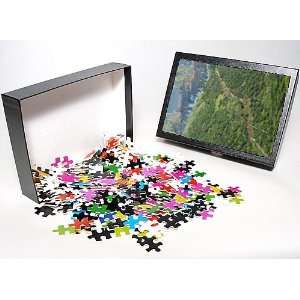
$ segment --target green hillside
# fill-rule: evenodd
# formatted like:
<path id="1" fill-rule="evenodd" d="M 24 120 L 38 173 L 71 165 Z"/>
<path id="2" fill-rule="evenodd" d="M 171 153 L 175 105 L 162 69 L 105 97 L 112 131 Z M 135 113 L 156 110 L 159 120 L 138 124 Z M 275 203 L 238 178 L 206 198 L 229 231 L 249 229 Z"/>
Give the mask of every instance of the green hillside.
<path id="1" fill-rule="evenodd" d="M 234 149 L 255 154 L 262 156 L 271 156 L 273 143 L 277 130 L 283 105 L 284 97 L 289 85 L 289 77 L 287 76 L 229 67 L 209 65 L 210 76 L 202 94 L 196 101 L 183 132 L 183 136 L 194 139 L 203 141 L 208 143 L 224 145 Z"/>

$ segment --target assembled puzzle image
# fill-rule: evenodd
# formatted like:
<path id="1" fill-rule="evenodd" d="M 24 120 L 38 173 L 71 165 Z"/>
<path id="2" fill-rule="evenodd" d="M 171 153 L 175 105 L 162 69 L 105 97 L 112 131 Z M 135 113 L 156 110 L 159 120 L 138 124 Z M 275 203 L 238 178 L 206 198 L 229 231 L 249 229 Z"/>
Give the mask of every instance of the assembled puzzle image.
<path id="1" fill-rule="evenodd" d="M 66 234 L 85 234 L 90 240 L 101 241 L 129 234 L 139 245 L 144 246 L 146 251 L 160 251 L 164 234 L 170 229 L 177 228 L 195 218 L 204 221 L 213 217 L 219 201 L 226 201 L 233 204 L 240 204 L 244 201 L 239 187 L 231 186 L 224 188 L 210 181 L 203 170 L 198 168 L 194 161 L 180 161 L 162 154 L 154 155 L 140 154 L 136 152 L 131 141 L 119 135 L 107 139 L 104 148 L 92 151 L 82 162 L 75 162 L 66 155 L 61 158 L 55 158 L 49 167 L 45 169 L 40 166 L 33 168 L 32 172 L 40 203 L 35 209 L 35 213 L 44 217 L 62 214 L 66 215 L 66 222 L 53 228 L 53 232 L 62 236 Z"/>
<path id="2" fill-rule="evenodd" d="M 274 169 L 296 90 L 299 74 L 298 69 L 260 63 L 217 57 L 177 52 L 175 55 L 156 136 L 186 145 L 218 156 L 270 170 Z"/>
<path id="3" fill-rule="evenodd" d="M 290 78 L 289 76 L 217 65 L 181 59 L 179 63 L 163 129 L 169 132 L 189 138 L 203 141 L 207 143 L 224 145 L 228 147 L 262 156 L 271 156 L 284 101 L 289 85 Z"/>

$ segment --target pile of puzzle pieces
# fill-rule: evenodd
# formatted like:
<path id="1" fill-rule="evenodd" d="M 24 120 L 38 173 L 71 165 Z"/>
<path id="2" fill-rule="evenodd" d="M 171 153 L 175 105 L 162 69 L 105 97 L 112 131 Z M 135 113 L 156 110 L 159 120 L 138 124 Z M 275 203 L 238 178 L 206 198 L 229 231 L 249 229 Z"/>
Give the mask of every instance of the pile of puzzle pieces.
<path id="1" fill-rule="evenodd" d="M 86 234 L 88 238 L 98 241 L 124 235 L 129 235 L 148 251 L 160 251 L 162 237 L 168 229 L 177 228 L 194 217 L 203 220 L 212 218 L 217 207 L 218 201 L 228 201 L 239 205 L 243 200 L 241 196 L 239 187 L 222 188 L 206 179 L 206 173 L 197 169 L 194 161 L 179 161 L 164 155 L 149 155 L 135 153 L 132 143 L 121 136 L 107 138 L 104 148 L 90 153 L 83 161 L 75 163 L 67 156 L 56 158 L 49 169 L 35 168 L 32 172 L 40 203 L 39 207 L 35 208 L 37 214 L 46 217 L 60 213 L 67 215 L 65 224 L 59 225 L 52 231 L 60 235 L 71 234 Z"/>

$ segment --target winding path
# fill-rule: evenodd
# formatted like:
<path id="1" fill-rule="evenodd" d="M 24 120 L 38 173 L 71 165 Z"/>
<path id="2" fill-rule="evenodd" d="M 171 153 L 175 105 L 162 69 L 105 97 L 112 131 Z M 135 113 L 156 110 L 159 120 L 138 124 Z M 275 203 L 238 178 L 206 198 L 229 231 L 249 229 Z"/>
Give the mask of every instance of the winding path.
<path id="1" fill-rule="evenodd" d="M 245 116 L 245 120 L 247 131 L 248 139 L 249 143 L 254 145 L 263 155 L 267 156 L 266 152 L 263 149 L 256 141 L 254 137 L 253 115 L 252 113 L 251 106 L 251 100 L 249 97 L 241 98 L 233 94 L 231 90 L 226 84 L 222 78 L 219 72 L 220 71 L 216 69 L 216 71 L 215 72 L 220 81 L 221 86 L 226 97 L 230 97 L 236 99 L 242 104 L 243 114 Z"/>

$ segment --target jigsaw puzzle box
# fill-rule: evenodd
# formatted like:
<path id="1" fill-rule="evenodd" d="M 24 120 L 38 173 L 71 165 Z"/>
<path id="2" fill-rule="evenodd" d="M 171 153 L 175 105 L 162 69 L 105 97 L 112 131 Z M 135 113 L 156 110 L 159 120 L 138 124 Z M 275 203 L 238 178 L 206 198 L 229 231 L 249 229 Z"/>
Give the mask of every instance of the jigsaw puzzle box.
<path id="1" fill-rule="evenodd" d="M 132 139 L 133 133 L 131 66 L 118 63 L 111 63 L 63 76 L 3 94 L 2 97 L 7 123 L 21 188 L 24 195 L 37 202 L 38 198 L 32 175 L 32 165 L 47 165 L 57 154 L 66 153 L 75 159 L 83 157 L 92 149 L 102 144 L 104 135 L 111 135 L 121 133 Z"/>
<path id="2" fill-rule="evenodd" d="M 131 67 L 123 64 L 112 63 L 75 73 L 16 90 L 2 95 L 5 113 L 19 178 L 23 194 L 39 203 L 34 213 L 43 217 L 66 215 L 64 224 L 58 224 L 52 231 L 59 236 L 80 234 L 98 242 L 116 237 L 129 236 L 148 252 L 160 252 L 164 236 L 169 229 L 175 229 L 195 219 L 207 221 L 214 217 L 217 208 L 226 205 L 241 205 L 244 200 L 239 185 L 222 186 L 208 177 L 201 164 L 195 161 L 159 153 L 152 155 L 138 152 L 132 143 L 133 131 Z M 175 55 L 157 132 L 158 137 L 190 146 L 209 153 L 270 170 L 274 168 L 291 108 L 299 73 L 297 69 L 179 52 Z"/>

